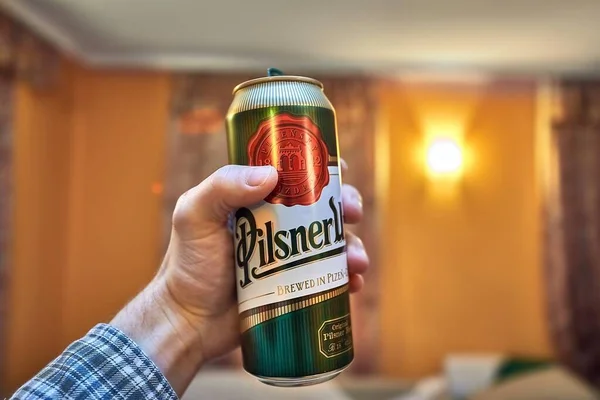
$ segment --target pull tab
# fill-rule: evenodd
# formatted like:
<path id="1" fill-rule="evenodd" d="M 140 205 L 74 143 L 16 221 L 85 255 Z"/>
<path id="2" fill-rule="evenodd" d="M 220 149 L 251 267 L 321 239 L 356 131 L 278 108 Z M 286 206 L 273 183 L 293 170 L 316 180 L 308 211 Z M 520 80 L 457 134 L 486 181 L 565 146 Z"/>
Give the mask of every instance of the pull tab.
<path id="1" fill-rule="evenodd" d="M 284 75 L 282 71 L 276 68 L 271 68 L 273 67 L 269 68 L 268 68 L 267 72 L 267 76 L 271 77 L 272 76 L 280 76 Z"/>

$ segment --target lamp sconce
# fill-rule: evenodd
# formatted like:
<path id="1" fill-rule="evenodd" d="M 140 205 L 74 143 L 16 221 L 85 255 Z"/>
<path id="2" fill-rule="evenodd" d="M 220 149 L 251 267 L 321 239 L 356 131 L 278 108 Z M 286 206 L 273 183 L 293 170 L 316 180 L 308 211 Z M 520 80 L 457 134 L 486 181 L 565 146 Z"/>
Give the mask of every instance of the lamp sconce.
<path id="1" fill-rule="evenodd" d="M 446 138 L 437 138 L 432 140 L 426 150 L 426 168 L 428 173 L 433 177 L 457 177 L 462 174 L 463 162 L 463 150 L 456 140 Z"/>

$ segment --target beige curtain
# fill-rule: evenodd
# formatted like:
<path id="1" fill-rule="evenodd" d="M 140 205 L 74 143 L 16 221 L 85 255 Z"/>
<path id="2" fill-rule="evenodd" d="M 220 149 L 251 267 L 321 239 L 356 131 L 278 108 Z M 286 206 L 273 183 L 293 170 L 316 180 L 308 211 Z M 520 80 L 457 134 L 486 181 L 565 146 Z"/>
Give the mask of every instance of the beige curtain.
<path id="1" fill-rule="evenodd" d="M 353 299 L 354 332 L 357 357 L 352 367 L 355 372 L 367 373 L 375 370 L 377 363 L 378 323 L 376 253 L 375 209 L 373 168 L 374 162 L 374 118 L 376 106 L 373 93 L 373 83 L 368 79 L 356 76 L 342 77 L 318 77 L 324 82 L 326 93 L 336 108 L 338 117 L 341 153 L 351 167 L 344 180 L 355 185 L 364 193 L 365 222 L 353 228 L 363 239 L 376 266 L 366 279 L 367 283 L 365 291 Z M 175 76 L 171 125 L 169 135 L 169 155 L 164 216 L 165 244 L 168 239 L 171 214 L 178 196 L 190 187 L 195 185 L 219 167 L 227 163 L 224 119 L 232 98 L 231 91 L 235 85 L 257 75 L 245 74 L 193 74 Z M 241 358 L 237 352 L 217 363 L 239 366 Z"/>
<path id="2" fill-rule="evenodd" d="M 600 388 L 600 82 L 566 81 L 559 85 L 556 96 L 558 106 L 552 128 L 551 143 L 551 163 L 549 167 L 550 185 L 546 200 L 546 263 L 550 326 L 558 357 L 567 366 L 594 385 Z"/>

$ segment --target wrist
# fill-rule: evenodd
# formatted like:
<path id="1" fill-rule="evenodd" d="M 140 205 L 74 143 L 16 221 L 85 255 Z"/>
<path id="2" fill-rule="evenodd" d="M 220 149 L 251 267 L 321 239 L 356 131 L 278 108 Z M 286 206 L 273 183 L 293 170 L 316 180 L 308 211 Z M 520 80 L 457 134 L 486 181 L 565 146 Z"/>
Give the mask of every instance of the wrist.
<path id="1" fill-rule="evenodd" d="M 174 390 L 181 396 L 204 362 L 202 342 L 198 327 L 193 324 L 172 298 L 164 282 L 159 277 L 147 287 L 137 296 L 111 321 L 111 325 L 119 329 L 135 342 L 157 366 L 170 383 Z"/>

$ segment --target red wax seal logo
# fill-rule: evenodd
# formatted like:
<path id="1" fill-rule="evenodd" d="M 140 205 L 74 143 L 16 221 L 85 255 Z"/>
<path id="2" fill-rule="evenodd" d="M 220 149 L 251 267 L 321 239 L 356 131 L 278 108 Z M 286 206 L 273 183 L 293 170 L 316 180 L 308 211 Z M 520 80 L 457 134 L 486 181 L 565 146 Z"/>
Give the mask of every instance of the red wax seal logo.
<path id="1" fill-rule="evenodd" d="M 329 155 L 319 127 L 307 116 L 296 116 L 286 113 L 282 113 L 261 122 L 256 132 L 248 142 L 249 165 L 254 166 L 272 165 L 277 168 L 279 175 L 279 180 L 275 189 L 265 200 L 270 203 L 288 206 L 312 204 L 319 200 L 323 189 L 329 182 L 328 160 Z"/>

